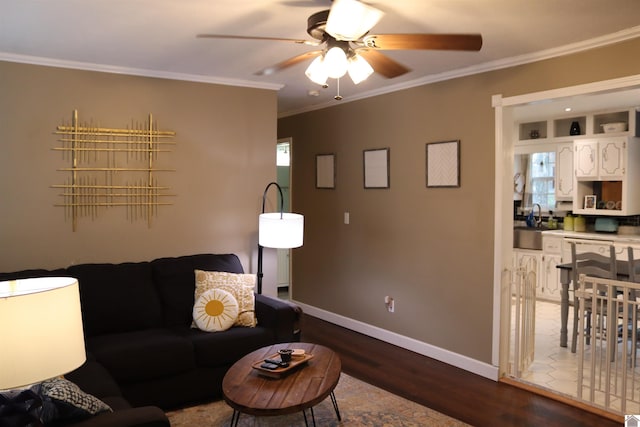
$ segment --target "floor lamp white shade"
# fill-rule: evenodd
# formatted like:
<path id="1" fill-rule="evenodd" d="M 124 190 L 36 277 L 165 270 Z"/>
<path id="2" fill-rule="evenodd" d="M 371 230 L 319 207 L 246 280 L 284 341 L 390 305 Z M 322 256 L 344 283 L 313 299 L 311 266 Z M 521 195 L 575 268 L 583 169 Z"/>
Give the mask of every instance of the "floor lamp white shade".
<path id="1" fill-rule="evenodd" d="M 303 215 L 292 213 L 264 213 L 259 216 L 259 245 L 264 247 L 273 248 L 296 248 L 303 245 L 303 241 L 304 219 Z"/>
<path id="2" fill-rule="evenodd" d="M 0 344 L 2 348 L 0 352 L 0 389 L 9 389 L 28 385 L 68 373 L 81 365 L 86 359 L 78 283 L 76 279 L 65 277 L 47 277 L 0 282 Z"/>

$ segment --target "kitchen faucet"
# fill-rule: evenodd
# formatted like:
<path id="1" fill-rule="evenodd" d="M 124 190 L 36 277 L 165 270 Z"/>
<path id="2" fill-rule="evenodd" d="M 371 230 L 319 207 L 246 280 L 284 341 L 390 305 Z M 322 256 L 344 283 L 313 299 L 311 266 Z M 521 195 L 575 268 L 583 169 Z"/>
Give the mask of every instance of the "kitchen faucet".
<path id="1" fill-rule="evenodd" d="M 535 208 L 537 205 L 538 211 L 538 216 L 536 220 L 535 221 L 536 227 L 539 228 L 542 226 L 542 213 L 540 204 L 536 203 L 537 204 L 534 204 L 532 208 L 532 213 Z"/>

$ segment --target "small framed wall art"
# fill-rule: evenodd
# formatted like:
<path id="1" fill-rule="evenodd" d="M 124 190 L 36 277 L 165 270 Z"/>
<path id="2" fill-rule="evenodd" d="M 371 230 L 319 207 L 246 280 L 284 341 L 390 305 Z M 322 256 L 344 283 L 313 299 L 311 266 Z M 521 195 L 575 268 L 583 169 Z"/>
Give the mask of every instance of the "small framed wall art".
<path id="1" fill-rule="evenodd" d="M 318 154 L 316 157 L 316 188 L 321 189 L 334 189 L 336 182 L 336 154 Z"/>
<path id="2" fill-rule="evenodd" d="M 426 144 L 426 187 L 460 187 L 460 140 L 453 140 L 451 141 L 435 142 Z"/>
<path id="3" fill-rule="evenodd" d="M 390 152 L 389 148 L 384 148 L 380 149 L 369 149 L 363 151 L 364 189 L 384 189 L 390 187 L 390 183 L 389 166 L 390 162 L 389 153 Z"/>
<path id="4" fill-rule="evenodd" d="M 586 195 L 584 198 L 584 209 L 596 209 L 597 196 L 595 195 Z"/>

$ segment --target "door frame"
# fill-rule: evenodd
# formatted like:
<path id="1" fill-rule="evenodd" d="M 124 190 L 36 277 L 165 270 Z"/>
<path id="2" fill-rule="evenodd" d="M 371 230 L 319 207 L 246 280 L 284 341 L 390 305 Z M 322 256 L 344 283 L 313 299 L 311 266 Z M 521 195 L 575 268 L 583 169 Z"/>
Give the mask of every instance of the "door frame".
<path id="1" fill-rule="evenodd" d="M 293 178 L 292 170 L 293 164 L 292 160 L 293 140 L 292 136 L 285 138 L 278 138 L 276 145 L 285 143 L 289 145 L 289 158 L 288 179 L 289 183 L 288 190 L 288 212 L 292 212 L 292 189 L 293 185 L 292 176 Z M 292 283 L 292 264 L 291 249 L 278 249 L 278 252 L 284 251 L 288 252 L 286 257 L 288 261 L 286 267 L 288 270 L 288 286 L 287 299 L 291 299 Z M 276 289 L 276 297 L 279 297 L 278 280 L 280 273 L 279 269 L 282 267 L 278 260 L 276 268 L 276 281 L 275 285 Z"/>
<path id="2" fill-rule="evenodd" d="M 509 270 L 511 265 L 513 233 L 512 226 L 506 227 L 504 225 L 513 223 L 513 183 L 503 177 L 513 175 L 513 160 L 515 127 L 513 117 L 513 108 L 554 100 L 559 100 L 575 96 L 601 93 L 640 88 L 640 74 L 626 77 L 556 89 L 507 97 L 497 94 L 492 96 L 492 105 L 494 109 L 495 141 L 495 164 L 494 187 L 495 200 L 494 213 L 494 264 L 492 364 L 498 367 L 498 378 L 502 377 L 506 371 L 505 367 L 508 362 L 508 349 L 506 345 L 509 333 L 508 316 L 502 315 L 505 308 L 501 298 L 502 278 L 505 272 Z"/>

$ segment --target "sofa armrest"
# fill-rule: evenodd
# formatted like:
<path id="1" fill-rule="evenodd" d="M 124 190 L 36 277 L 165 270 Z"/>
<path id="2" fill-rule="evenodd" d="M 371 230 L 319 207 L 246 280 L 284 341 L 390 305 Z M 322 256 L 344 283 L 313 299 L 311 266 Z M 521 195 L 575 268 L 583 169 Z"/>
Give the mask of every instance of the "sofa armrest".
<path id="1" fill-rule="evenodd" d="M 255 307 L 258 324 L 273 329 L 275 333 L 276 342 L 295 342 L 300 340 L 300 320 L 302 309 L 298 306 L 290 302 L 277 299 L 260 294 L 255 294 Z"/>
<path id="2" fill-rule="evenodd" d="M 170 427 L 170 423 L 166 415 L 160 408 L 153 406 L 146 406 L 142 407 L 122 409 L 107 413 L 103 413 L 91 418 L 82 421 L 71 425 L 74 427 Z"/>

